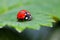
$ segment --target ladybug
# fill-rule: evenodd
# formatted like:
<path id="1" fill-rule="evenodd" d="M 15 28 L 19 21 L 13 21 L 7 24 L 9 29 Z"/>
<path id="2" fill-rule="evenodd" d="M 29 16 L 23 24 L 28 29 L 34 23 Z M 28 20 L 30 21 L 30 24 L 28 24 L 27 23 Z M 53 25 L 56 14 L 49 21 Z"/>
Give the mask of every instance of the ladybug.
<path id="1" fill-rule="evenodd" d="M 26 21 L 30 21 L 32 18 L 30 12 L 26 10 L 22 10 L 18 12 L 17 17 L 18 21 L 24 21 L 22 20 Z"/>

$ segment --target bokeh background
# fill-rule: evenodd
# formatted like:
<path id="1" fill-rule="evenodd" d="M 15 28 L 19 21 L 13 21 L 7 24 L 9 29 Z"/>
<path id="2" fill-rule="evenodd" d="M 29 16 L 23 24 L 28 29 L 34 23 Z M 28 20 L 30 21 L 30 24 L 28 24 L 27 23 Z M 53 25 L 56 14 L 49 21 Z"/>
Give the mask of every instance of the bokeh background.
<path id="1" fill-rule="evenodd" d="M 0 27 L 3 27 L 5 25 L 10 25 L 14 27 L 15 28 L 20 31 L 21 29 L 21 31 L 25 29 L 27 26 L 27 28 L 38 29 L 40 28 L 40 25 L 52 26 L 52 20 L 53 22 L 52 16 L 56 16 L 56 17 L 60 18 L 60 0 L 0 0 Z M 18 11 L 22 10 L 23 9 L 30 11 L 31 14 L 33 18 L 31 21 L 21 22 L 17 22 L 17 20 L 16 16 L 18 12 Z"/>

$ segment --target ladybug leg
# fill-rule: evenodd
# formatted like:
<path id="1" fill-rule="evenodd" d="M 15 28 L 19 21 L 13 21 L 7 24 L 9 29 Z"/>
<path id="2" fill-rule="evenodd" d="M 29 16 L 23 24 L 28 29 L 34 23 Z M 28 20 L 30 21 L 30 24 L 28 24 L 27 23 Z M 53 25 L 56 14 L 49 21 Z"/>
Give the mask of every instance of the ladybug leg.
<path id="1" fill-rule="evenodd" d="M 21 22 L 25 20 L 23 19 L 18 19 L 17 23 L 18 22 Z"/>
<path id="2" fill-rule="evenodd" d="M 18 18 L 17 22 L 21 21 L 19 20 Z"/>

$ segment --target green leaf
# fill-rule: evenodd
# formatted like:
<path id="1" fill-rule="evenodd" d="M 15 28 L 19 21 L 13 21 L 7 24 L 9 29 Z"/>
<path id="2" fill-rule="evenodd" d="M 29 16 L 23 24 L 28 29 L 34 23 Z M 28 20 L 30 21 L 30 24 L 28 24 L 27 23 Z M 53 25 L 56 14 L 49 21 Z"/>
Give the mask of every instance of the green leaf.
<path id="1" fill-rule="evenodd" d="M 28 0 L 0 0 L 0 27 L 4 26 L 5 25 L 10 25 L 14 27 L 19 31 L 22 31 L 26 28 L 38 29 L 36 30 L 40 29 L 40 26 L 41 24 L 47 26 L 52 26 L 52 21 L 53 21 L 51 17 L 51 16 L 55 16 L 60 17 L 59 13 L 60 15 L 60 0 L 30 0 L 32 1 Z M 23 9 L 27 9 L 26 10 L 30 11 L 31 14 L 33 18 L 31 21 L 21 22 L 17 22 L 17 20 L 16 16 L 18 12 L 19 11 Z"/>

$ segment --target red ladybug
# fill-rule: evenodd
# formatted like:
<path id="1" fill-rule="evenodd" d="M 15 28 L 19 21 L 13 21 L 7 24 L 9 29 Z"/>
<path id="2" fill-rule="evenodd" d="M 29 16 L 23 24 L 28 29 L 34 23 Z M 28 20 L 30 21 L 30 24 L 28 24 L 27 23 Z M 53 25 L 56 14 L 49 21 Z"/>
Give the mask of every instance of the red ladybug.
<path id="1" fill-rule="evenodd" d="M 26 10 L 22 10 L 18 12 L 17 17 L 18 21 L 21 21 L 19 20 L 24 21 L 22 20 L 30 21 L 32 18 L 30 12 Z"/>

